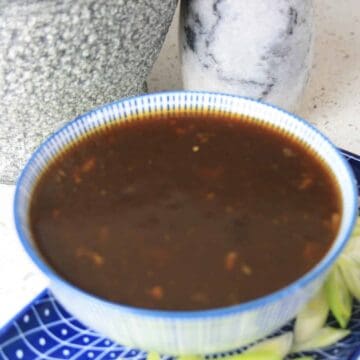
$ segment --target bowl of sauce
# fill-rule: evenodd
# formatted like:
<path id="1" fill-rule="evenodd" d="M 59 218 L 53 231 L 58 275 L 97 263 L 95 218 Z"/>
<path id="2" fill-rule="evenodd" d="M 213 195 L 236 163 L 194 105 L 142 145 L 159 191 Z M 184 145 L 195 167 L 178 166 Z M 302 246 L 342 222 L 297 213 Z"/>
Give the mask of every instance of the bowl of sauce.
<path id="1" fill-rule="evenodd" d="M 63 306 L 86 324 L 122 344 L 170 354 L 200 354 L 231 350 L 268 335 L 291 319 L 321 285 L 330 267 L 342 250 L 351 232 L 357 209 L 357 197 L 352 171 L 334 146 L 312 126 L 293 115 L 266 104 L 234 96 L 199 92 L 173 92 L 148 95 L 122 100 L 80 116 L 50 137 L 34 154 L 23 171 L 17 184 L 14 207 L 16 226 L 23 245 L 32 259 L 50 279 L 50 288 Z"/>

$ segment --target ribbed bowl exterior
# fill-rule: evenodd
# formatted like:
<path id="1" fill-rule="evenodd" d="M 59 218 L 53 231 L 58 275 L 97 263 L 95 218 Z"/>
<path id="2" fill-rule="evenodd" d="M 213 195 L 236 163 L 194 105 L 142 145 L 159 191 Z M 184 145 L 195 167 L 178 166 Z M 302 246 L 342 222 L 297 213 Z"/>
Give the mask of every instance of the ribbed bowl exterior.
<path id="1" fill-rule="evenodd" d="M 77 118 L 61 129 L 42 144 L 29 161 L 22 173 L 17 185 L 14 207 L 15 222 L 22 244 L 34 262 L 50 279 L 51 283 L 50 287 L 58 300 L 67 310 L 88 326 L 124 345 L 171 354 L 204 354 L 231 350 L 266 336 L 286 323 L 292 318 L 321 285 L 330 267 L 342 250 L 351 232 L 357 209 L 357 196 L 353 175 L 347 163 L 336 149 L 323 135 L 302 119 L 275 107 L 249 99 L 234 96 L 201 92 L 165 92 L 126 99 L 102 107 Z M 321 262 L 301 278 L 287 287 L 269 295 L 250 302 L 230 307 L 203 311 L 184 312 L 156 311 L 129 307 L 109 302 L 87 293 L 64 280 L 51 269 L 37 249 L 30 231 L 28 213 L 30 200 L 37 180 L 48 163 L 65 148 L 87 134 L 120 121 L 135 121 L 144 116 L 165 116 L 169 113 L 184 112 L 203 113 L 217 112 L 229 116 L 242 114 L 274 127 L 294 137 L 307 146 L 330 167 L 340 187 L 343 207 L 343 214 L 339 232 L 333 245 Z"/>
<path id="2" fill-rule="evenodd" d="M 302 306 L 319 287 L 324 277 L 325 273 L 312 282 L 282 298 L 267 304 L 243 311 L 237 311 L 216 315 L 206 315 L 199 317 L 177 317 L 172 315 L 154 316 L 141 314 L 111 306 L 101 300 L 96 299 L 56 281 L 52 283 L 50 287 L 58 301 L 71 313 L 84 323 L 117 342 L 136 348 L 148 350 L 155 350 L 161 353 L 178 355 L 183 354 L 206 354 L 229 351 L 238 348 L 268 335 L 286 323 L 295 316 Z"/>

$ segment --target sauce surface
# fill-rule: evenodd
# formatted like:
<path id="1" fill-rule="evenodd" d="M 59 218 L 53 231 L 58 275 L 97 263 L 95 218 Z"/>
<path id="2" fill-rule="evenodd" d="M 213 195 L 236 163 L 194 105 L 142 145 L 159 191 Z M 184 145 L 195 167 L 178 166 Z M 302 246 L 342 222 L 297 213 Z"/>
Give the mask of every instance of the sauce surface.
<path id="1" fill-rule="evenodd" d="M 83 139 L 60 155 L 44 172 L 36 186 L 30 208 L 31 231 L 40 250 L 50 265 L 63 277 L 86 291 L 115 302 L 146 308 L 168 310 L 198 310 L 233 305 L 268 294 L 287 285 L 307 272 L 326 254 L 337 232 L 342 212 L 337 184 L 324 164 L 300 143 L 270 128 L 240 117 L 233 119 L 219 115 L 184 115 L 179 114 L 164 118 L 148 118 L 118 124 Z"/>

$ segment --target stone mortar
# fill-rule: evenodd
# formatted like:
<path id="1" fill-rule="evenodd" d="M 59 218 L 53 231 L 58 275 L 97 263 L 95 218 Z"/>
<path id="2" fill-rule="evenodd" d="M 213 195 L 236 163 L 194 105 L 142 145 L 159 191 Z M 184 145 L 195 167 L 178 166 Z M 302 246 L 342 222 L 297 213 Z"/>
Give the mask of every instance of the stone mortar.
<path id="1" fill-rule="evenodd" d="M 14 183 L 26 160 L 43 139 L 72 118 L 101 104 L 142 92 L 146 78 L 161 48 L 176 7 L 177 0 L 108 0 L 104 1 L 82 0 L 18 0 L 12 1 L 0 0 L 0 183 Z"/>

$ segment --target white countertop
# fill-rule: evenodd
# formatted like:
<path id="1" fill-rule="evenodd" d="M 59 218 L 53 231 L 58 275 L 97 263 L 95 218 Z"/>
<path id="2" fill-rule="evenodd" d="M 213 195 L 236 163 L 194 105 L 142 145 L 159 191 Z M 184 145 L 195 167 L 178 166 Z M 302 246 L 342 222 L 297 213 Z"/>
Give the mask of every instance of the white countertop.
<path id="1" fill-rule="evenodd" d="M 327 135 L 337 145 L 355 153 L 360 153 L 360 2 L 356 0 L 349 0 L 342 2 L 323 0 L 315 0 L 316 25 L 315 57 L 310 81 L 305 93 L 303 103 L 298 114 L 311 122 Z M 0 185 L 0 251 L 2 255 L 0 263 L 0 328 L 14 316 L 42 290 L 46 287 L 47 281 L 34 266 L 23 251 L 15 233 L 12 217 L 12 202 L 14 186 Z M 149 79 L 149 91 L 181 89 L 181 79 L 177 41 L 177 26 L 178 20 L 176 16 L 158 60 L 154 67 Z"/>

